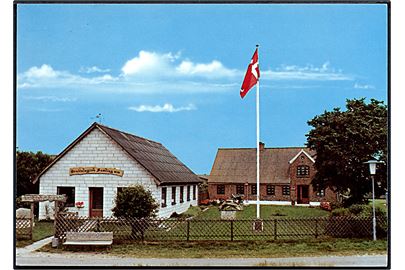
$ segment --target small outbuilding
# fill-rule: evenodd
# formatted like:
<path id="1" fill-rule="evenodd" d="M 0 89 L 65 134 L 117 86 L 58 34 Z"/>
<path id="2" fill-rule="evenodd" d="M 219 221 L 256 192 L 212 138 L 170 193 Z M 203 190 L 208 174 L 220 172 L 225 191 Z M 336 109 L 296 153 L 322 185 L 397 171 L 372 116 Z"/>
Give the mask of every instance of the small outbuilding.
<path id="1" fill-rule="evenodd" d="M 115 195 L 124 188 L 134 184 L 140 184 L 150 191 L 159 205 L 158 212 L 158 217 L 169 217 L 173 212 L 180 213 L 185 211 L 192 205 L 197 205 L 198 199 L 198 185 L 202 180 L 160 143 L 99 124 L 94 122 L 90 127 L 60 153 L 53 161 L 33 182 L 39 181 L 40 189 L 40 194 L 67 195 L 66 206 L 70 212 L 77 212 L 79 216 L 99 217 L 112 215 L 111 210 L 114 206 Z M 39 205 L 39 219 L 53 218 L 53 205 L 42 201 Z"/>

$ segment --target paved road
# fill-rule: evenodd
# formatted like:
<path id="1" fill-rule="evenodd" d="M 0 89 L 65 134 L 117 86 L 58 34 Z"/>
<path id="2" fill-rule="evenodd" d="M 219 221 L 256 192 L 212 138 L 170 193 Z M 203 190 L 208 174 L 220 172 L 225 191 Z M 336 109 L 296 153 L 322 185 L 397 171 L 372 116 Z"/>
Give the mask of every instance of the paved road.
<path id="1" fill-rule="evenodd" d="M 16 264 L 20 266 L 113 266 L 326 266 L 330 267 L 335 266 L 340 266 L 344 267 L 351 266 L 378 266 L 385 267 L 387 264 L 387 256 L 383 255 L 349 256 L 311 257 L 275 258 L 230 258 L 226 259 L 210 258 L 199 258 L 195 259 L 179 258 L 128 258 L 98 254 L 76 253 L 71 253 L 57 254 L 37 252 L 30 252 L 32 253 L 19 254 L 16 259 Z"/>
<path id="2" fill-rule="evenodd" d="M 114 256 L 102 254 L 79 252 L 71 253 L 67 252 L 61 253 L 55 253 L 35 252 L 35 250 L 51 242 L 51 238 L 44 239 L 24 248 L 18 248 L 16 251 L 16 265 L 21 266 L 74 266 L 78 267 L 83 266 L 325 266 L 329 267 L 336 266 L 344 267 L 353 266 L 365 266 L 363 267 L 375 266 L 386 267 L 387 263 L 387 255 L 345 256 L 304 257 L 280 258 L 197 258 L 193 259 L 185 258 L 130 258 Z"/>

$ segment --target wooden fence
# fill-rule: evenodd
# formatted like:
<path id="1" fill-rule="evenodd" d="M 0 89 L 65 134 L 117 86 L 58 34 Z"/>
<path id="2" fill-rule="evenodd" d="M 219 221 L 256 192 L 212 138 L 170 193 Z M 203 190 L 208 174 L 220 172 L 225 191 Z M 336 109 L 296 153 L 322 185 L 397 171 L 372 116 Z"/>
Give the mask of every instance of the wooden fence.
<path id="1" fill-rule="evenodd" d="M 15 229 L 16 227 L 16 235 L 17 239 L 31 239 L 32 237 L 31 218 L 27 217 L 28 218 L 16 218 L 16 224 Z"/>
<path id="2" fill-rule="evenodd" d="M 362 238 L 372 238 L 372 217 L 327 217 L 305 218 L 280 218 L 256 221 L 252 220 L 216 220 L 194 219 L 138 219 L 109 217 L 99 218 L 90 218 L 71 215 L 61 215 L 57 217 L 55 236 L 63 241 L 67 232 L 113 232 L 115 241 L 167 241 L 208 241 L 213 240 L 232 241 L 255 240 L 266 240 L 333 237 Z M 377 217 L 377 233 L 380 238 L 385 238 L 387 234 L 387 218 Z"/>

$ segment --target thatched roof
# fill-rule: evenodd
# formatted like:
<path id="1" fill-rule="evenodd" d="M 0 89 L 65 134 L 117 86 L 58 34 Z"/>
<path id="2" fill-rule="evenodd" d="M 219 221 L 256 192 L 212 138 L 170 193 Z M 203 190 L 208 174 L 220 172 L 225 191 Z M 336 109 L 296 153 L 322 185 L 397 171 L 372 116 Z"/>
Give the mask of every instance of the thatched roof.
<path id="1" fill-rule="evenodd" d="M 231 148 L 229 149 L 219 148 L 209 178 L 208 183 L 256 183 L 256 148 Z M 289 173 L 290 162 L 302 149 L 313 158 L 316 153 L 304 147 L 287 147 L 285 148 L 265 148 L 261 150 L 260 163 L 260 183 L 285 184 L 290 184 Z"/>

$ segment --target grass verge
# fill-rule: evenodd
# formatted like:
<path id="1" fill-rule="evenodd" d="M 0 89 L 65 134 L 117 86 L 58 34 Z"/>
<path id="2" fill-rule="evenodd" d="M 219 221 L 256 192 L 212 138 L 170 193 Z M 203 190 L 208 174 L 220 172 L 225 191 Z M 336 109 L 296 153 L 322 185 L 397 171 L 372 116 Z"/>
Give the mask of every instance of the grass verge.
<path id="1" fill-rule="evenodd" d="M 54 231 L 53 226 L 54 225 L 53 221 L 35 221 L 35 225 L 33 229 L 33 235 L 32 240 L 17 240 L 16 243 L 16 247 L 23 247 L 31 244 L 35 242 L 50 236 L 52 236 Z"/>
<path id="2" fill-rule="evenodd" d="M 374 241 L 361 239 L 330 239 L 332 240 L 280 241 L 262 242 L 258 241 L 228 242 L 154 242 L 123 244 L 114 244 L 111 249 L 97 249 L 97 253 L 102 254 L 106 254 L 123 257 L 152 258 L 215 258 L 258 257 L 256 258 L 287 257 L 318 256 L 359 255 L 372 254 L 386 254 L 387 246 L 387 242 L 383 240 Z M 62 253 L 67 251 L 63 249 L 53 249 L 50 244 L 38 250 L 43 252 Z M 70 251 L 84 251 L 81 247 L 80 249 L 70 249 Z"/>

